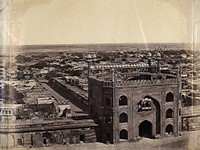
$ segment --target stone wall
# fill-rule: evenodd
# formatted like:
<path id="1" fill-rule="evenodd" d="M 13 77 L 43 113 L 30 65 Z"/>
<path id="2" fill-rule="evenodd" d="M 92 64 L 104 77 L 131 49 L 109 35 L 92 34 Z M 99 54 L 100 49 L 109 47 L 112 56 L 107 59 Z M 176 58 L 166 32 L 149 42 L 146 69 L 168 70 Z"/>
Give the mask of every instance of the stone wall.
<path id="1" fill-rule="evenodd" d="M 37 132 L 8 133 L 6 134 L 1 133 L 0 136 L 0 148 L 8 148 L 20 146 L 31 147 L 36 147 L 51 146 L 51 144 L 65 144 L 69 143 L 70 144 L 74 144 L 82 142 L 86 142 L 87 143 L 92 142 L 96 142 L 96 138 L 95 129 L 91 128 L 81 128 L 79 129 L 73 129 L 61 130 Z"/>

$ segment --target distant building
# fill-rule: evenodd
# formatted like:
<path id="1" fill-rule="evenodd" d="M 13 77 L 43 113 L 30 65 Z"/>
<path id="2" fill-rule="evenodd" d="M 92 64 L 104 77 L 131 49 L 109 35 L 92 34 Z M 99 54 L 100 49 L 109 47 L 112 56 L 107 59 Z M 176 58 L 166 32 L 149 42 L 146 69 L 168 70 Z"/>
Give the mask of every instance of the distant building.
<path id="1" fill-rule="evenodd" d="M 61 117 L 71 117 L 71 112 L 70 105 L 66 103 L 62 103 L 64 104 L 60 104 L 56 107 L 58 107 L 58 116 Z"/>
<path id="2" fill-rule="evenodd" d="M 0 122 L 2 123 L 6 123 L 11 121 L 15 121 L 16 119 L 17 109 L 23 104 L 6 104 L 1 102 L 0 105 Z"/>

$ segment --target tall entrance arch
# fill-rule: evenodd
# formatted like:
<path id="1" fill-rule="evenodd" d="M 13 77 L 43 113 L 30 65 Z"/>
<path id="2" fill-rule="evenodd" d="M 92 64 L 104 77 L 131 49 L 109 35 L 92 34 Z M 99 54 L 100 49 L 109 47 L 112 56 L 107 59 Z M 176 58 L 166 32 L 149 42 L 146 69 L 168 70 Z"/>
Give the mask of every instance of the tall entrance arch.
<path id="1" fill-rule="evenodd" d="M 140 122 L 139 129 L 139 135 L 142 137 L 146 137 L 151 138 L 152 136 L 152 123 L 146 120 L 144 121 L 141 123 Z"/>
<path id="2" fill-rule="evenodd" d="M 161 127 L 161 111 L 159 102 L 155 99 L 149 96 L 145 96 L 145 98 L 147 98 L 151 99 L 155 107 L 156 111 L 156 126 L 155 124 L 156 128 L 156 134 L 160 134 L 161 129 L 160 125 Z"/>

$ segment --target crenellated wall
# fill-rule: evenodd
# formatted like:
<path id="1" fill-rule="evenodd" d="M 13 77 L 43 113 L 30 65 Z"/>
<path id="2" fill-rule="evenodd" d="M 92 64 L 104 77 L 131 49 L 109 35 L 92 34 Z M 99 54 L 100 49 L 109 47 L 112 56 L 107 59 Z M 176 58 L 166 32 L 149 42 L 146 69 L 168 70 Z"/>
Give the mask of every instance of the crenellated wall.
<path id="1" fill-rule="evenodd" d="M 167 79 L 162 79 L 146 80 L 138 80 L 122 81 L 114 81 L 116 82 L 110 81 L 106 81 L 102 80 L 92 77 L 90 77 L 91 82 L 93 82 L 93 84 L 104 87 L 113 87 L 113 86 L 117 87 L 130 86 L 134 86 L 149 85 L 153 86 L 154 85 L 167 85 L 178 84 L 178 80 L 177 78 Z"/>
<path id="2" fill-rule="evenodd" d="M 177 84 L 178 82 L 178 80 L 176 79 L 160 79 L 162 80 L 156 79 L 158 80 L 139 80 L 123 81 L 116 81 L 115 84 L 116 87 L 127 86 L 134 86 L 149 85 L 153 86 L 156 85 L 164 85 Z"/>

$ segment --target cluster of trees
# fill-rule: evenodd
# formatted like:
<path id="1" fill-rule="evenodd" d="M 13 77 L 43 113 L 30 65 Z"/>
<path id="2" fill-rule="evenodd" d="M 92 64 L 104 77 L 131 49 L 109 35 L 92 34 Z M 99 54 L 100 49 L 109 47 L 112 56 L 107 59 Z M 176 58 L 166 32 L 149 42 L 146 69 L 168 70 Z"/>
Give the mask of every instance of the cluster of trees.
<path id="1" fill-rule="evenodd" d="M 24 55 L 26 54 L 17 55 L 15 58 L 17 63 L 28 63 L 26 62 L 30 63 L 28 62 L 33 62 L 37 60 L 41 60 L 45 58 L 50 57 L 45 53 L 40 53 L 42 54 L 37 55 L 39 54 L 35 55 Z"/>

